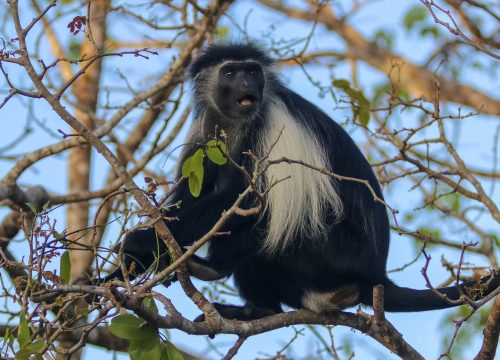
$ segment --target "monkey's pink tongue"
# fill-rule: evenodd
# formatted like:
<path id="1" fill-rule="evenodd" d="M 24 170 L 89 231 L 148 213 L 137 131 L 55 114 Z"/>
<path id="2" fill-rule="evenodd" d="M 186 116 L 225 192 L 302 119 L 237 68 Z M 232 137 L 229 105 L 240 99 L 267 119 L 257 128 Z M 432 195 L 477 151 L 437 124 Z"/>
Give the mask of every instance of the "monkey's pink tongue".
<path id="1" fill-rule="evenodd" d="M 252 100 L 248 98 L 244 98 L 240 100 L 240 104 L 243 106 L 248 106 L 252 104 Z"/>

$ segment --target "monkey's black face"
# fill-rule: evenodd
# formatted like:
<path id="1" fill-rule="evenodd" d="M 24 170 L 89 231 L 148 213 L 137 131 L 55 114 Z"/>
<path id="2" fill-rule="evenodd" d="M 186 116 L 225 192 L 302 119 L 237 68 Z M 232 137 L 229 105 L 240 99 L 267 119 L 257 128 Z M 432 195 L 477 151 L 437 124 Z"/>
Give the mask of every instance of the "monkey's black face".
<path id="1" fill-rule="evenodd" d="M 235 119 L 248 118 L 255 114 L 260 109 L 263 97 L 263 92 L 265 81 L 264 74 L 261 66 L 256 62 L 230 62 L 223 65 L 220 69 L 218 75 L 218 81 L 215 99 L 216 104 L 219 109 L 225 116 Z"/>

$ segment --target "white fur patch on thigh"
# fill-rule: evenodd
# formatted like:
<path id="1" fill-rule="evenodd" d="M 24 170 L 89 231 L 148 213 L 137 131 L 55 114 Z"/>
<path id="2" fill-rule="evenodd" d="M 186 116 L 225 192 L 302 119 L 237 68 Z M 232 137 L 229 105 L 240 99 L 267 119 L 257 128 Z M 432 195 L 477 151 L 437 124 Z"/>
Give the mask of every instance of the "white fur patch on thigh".
<path id="1" fill-rule="evenodd" d="M 314 291 L 307 291 L 303 296 L 301 300 L 302 304 L 304 308 L 317 313 L 324 313 L 341 310 L 337 307 L 332 309 L 331 299 L 332 295 L 330 292 L 322 293 Z"/>
<path id="2" fill-rule="evenodd" d="M 339 311 L 345 308 L 350 307 L 358 303 L 359 299 L 359 284 L 353 283 L 341 287 L 335 290 L 326 292 L 320 292 L 312 290 L 307 290 L 302 297 L 301 301 L 304 308 L 317 313 L 330 313 Z"/>

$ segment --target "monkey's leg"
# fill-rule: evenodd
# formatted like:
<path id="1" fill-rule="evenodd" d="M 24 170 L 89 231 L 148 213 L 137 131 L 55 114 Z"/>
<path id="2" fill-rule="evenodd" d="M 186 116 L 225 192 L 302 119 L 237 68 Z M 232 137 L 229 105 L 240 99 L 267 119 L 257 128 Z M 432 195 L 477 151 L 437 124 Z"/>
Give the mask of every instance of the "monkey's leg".
<path id="1" fill-rule="evenodd" d="M 215 303 L 213 305 L 223 318 L 245 321 L 254 320 L 282 312 L 279 296 L 276 291 L 276 288 L 266 275 L 266 272 L 272 271 L 267 267 L 262 265 L 259 261 L 257 264 L 253 258 L 246 258 L 240 262 L 240 266 L 236 270 L 234 274 L 235 278 L 235 283 L 239 289 L 240 295 L 245 301 L 245 305 L 241 306 Z M 201 315 L 194 321 L 204 321 L 204 315 Z"/>

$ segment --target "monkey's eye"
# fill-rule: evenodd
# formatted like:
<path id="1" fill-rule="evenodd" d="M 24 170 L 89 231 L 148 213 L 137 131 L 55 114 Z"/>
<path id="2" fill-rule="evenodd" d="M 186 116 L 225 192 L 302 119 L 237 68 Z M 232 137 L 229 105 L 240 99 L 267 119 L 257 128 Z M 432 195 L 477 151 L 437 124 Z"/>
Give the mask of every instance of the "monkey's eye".
<path id="1" fill-rule="evenodd" d="M 230 70 L 228 70 L 224 72 L 224 76 L 228 78 L 230 78 L 234 76 L 235 72 Z"/>
<path id="2" fill-rule="evenodd" d="M 252 75 L 256 75 L 257 74 L 257 70 L 250 70 L 249 74 L 250 73 Z"/>

